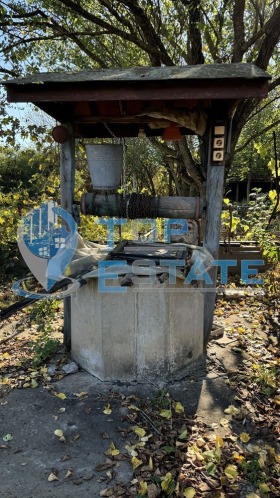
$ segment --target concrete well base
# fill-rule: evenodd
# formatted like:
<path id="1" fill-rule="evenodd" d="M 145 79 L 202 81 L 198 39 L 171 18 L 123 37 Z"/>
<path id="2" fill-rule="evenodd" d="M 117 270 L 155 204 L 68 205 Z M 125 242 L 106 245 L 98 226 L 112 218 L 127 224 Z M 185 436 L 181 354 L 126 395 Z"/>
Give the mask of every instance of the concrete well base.
<path id="1" fill-rule="evenodd" d="M 72 357 L 81 367 L 103 381 L 143 381 L 147 379 L 168 379 L 186 369 L 203 355 L 203 324 L 204 294 L 197 289 L 191 289 L 178 280 L 175 285 L 163 284 L 151 284 L 143 286 L 143 279 L 140 277 L 141 283 L 125 288 L 125 292 L 99 292 L 97 279 L 92 279 L 72 297 L 71 311 L 72 335 Z"/>

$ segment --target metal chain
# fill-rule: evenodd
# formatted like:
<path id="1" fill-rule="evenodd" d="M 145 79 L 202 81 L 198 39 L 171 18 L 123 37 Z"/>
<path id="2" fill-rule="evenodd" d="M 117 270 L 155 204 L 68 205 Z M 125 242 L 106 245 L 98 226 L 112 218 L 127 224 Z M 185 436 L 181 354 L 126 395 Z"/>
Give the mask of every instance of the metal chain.
<path id="1" fill-rule="evenodd" d="M 117 140 L 118 142 L 119 144 L 120 142 L 120 138 L 117 137 L 114 133 L 109 127 L 106 122 L 103 122 L 103 124 L 112 137 L 113 138 Z"/>

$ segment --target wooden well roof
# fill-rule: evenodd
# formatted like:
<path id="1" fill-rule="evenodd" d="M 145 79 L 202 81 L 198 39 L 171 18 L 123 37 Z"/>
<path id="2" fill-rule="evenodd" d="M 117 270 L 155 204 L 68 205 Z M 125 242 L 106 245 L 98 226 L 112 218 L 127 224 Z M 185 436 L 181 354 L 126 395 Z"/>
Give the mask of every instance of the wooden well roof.
<path id="1" fill-rule="evenodd" d="M 139 128 L 144 128 L 147 136 L 162 135 L 163 126 L 171 122 L 176 122 L 180 127 L 182 134 L 203 133 L 202 121 L 212 114 L 230 114 L 240 99 L 267 97 L 269 75 L 254 65 L 248 64 L 206 64 L 208 65 L 161 67 L 143 67 L 128 69 L 103 69 L 64 73 L 42 73 L 22 78 L 13 79 L 3 82 L 6 88 L 9 102 L 31 102 L 62 123 L 73 122 L 76 137 L 111 137 L 110 131 L 117 136 L 138 136 Z M 189 116 L 186 121 L 183 116 Z"/>

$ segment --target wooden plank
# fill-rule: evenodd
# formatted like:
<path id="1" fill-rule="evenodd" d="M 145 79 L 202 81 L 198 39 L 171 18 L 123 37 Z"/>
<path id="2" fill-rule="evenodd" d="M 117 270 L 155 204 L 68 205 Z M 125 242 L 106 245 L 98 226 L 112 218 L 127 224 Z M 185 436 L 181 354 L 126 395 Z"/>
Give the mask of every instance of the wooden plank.
<path id="1" fill-rule="evenodd" d="M 74 195 L 74 186 L 75 164 L 75 141 L 73 129 L 73 124 L 67 123 L 66 125 L 69 131 L 69 140 L 60 146 L 60 167 L 61 189 L 61 206 L 72 215 L 72 210 Z M 69 351 L 71 347 L 71 297 L 69 296 L 64 299 L 64 325 L 63 329 L 64 333 L 64 345 Z"/>
<path id="2" fill-rule="evenodd" d="M 176 100 L 195 99 L 199 100 L 210 99 L 224 99 L 255 98 L 266 97 L 268 92 L 268 81 L 250 80 L 245 81 L 239 80 L 235 81 L 231 80 L 226 81 L 212 80 L 208 82 L 192 80 L 194 81 L 182 81 L 162 82 L 160 86 L 155 82 L 145 82 L 129 84 L 117 84 L 114 82 L 100 84 L 96 83 L 89 85 L 85 83 L 77 84 L 70 83 L 66 86 L 65 84 L 23 85 L 11 85 L 7 86 L 8 102 L 31 102 L 35 103 L 44 102 L 94 101 L 133 100 Z"/>
<path id="3" fill-rule="evenodd" d="M 168 81 L 181 79 L 185 81 L 192 80 L 241 79 L 270 79 L 270 77 L 265 71 L 254 65 L 249 63 L 238 63 L 224 64 L 216 63 L 210 64 L 179 66 L 155 67 L 113 68 L 115 69 L 93 69 L 74 72 L 60 72 L 38 73 L 23 77 L 15 78 L 4 83 L 6 84 L 17 83 L 20 85 L 30 83 L 42 84 L 46 82 L 62 82 L 63 84 L 73 82 L 79 82 L 77 83 L 99 81 L 103 83 L 117 81 L 129 81 L 133 82 L 140 81 Z"/>

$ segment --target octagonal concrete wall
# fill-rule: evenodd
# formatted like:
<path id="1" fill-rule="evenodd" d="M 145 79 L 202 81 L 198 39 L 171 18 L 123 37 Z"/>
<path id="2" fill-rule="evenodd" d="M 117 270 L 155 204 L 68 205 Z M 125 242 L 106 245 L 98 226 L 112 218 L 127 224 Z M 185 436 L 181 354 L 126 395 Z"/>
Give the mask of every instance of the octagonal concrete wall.
<path id="1" fill-rule="evenodd" d="M 176 285 L 162 284 L 150 284 L 143 287 L 143 278 L 140 283 L 126 288 L 126 292 L 99 292 L 97 279 L 92 279 L 73 296 L 71 305 L 72 341 L 72 358 L 85 370 L 104 381 L 127 381 L 151 379 L 167 379 L 185 370 L 190 365 L 195 363 L 203 354 L 203 324 L 204 294 L 198 289 L 192 289 L 177 280 Z"/>

